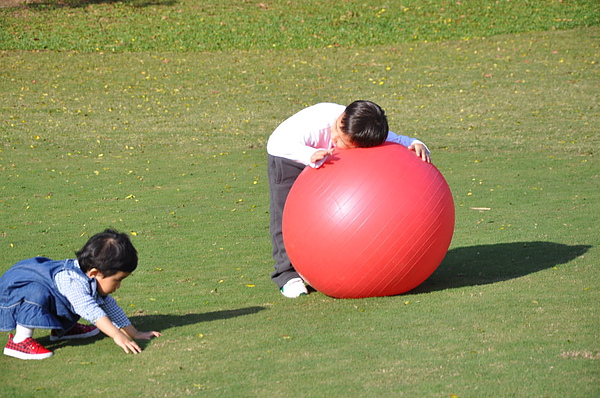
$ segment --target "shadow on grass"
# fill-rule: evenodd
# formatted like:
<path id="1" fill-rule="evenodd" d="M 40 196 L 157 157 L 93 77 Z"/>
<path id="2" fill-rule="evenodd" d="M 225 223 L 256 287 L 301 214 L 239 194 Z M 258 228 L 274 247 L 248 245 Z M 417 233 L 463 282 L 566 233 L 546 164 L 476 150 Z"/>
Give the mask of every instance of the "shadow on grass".
<path id="1" fill-rule="evenodd" d="M 266 309 L 265 307 L 257 306 L 249 307 L 231 310 L 227 310 L 204 313 L 195 313 L 180 315 L 168 314 L 164 315 L 160 314 L 154 315 L 134 316 L 130 317 L 131 322 L 140 330 L 152 330 L 163 331 L 171 328 L 204 322 L 227 319 L 248 315 L 255 314 Z"/>
<path id="2" fill-rule="evenodd" d="M 485 245 L 457 248 L 450 250 L 438 268 L 429 279 L 410 293 L 422 293 L 460 287 L 488 284 L 520 277 L 566 263 L 586 253 L 592 247 L 588 245 L 576 245 L 572 246 L 549 242 L 516 242 L 490 245 Z"/>
<path id="3" fill-rule="evenodd" d="M 154 330 L 163 332 L 168 329 L 175 327 L 199 323 L 233 318 L 257 313 L 266 309 L 266 307 L 255 306 L 237 309 L 218 311 L 198 314 L 194 313 L 181 315 L 175 315 L 171 314 L 167 315 L 153 315 L 135 316 L 129 317 L 132 324 L 139 330 L 147 331 Z M 68 345 L 72 346 L 77 345 L 79 346 L 91 344 L 98 340 L 107 337 L 100 332 L 97 336 L 90 338 L 77 340 L 51 341 L 48 336 L 37 339 L 41 344 L 49 349 L 55 350 L 64 346 Z M 135 340 L 142 349 L 149 345 L 149 340 Z"/>
<path id="4" fill-rule="evenodd" d="M 74 339 L 54 341 L 50 340 L 49 330 L 47 330 L 49 335 L 35 339 L 47 349 L 55 350 L 65 346 L 83 346 L 93 344 L 97 341 L 106 337 L 101 331 L 99 334 L 93 337 L 82 339 Z"/>

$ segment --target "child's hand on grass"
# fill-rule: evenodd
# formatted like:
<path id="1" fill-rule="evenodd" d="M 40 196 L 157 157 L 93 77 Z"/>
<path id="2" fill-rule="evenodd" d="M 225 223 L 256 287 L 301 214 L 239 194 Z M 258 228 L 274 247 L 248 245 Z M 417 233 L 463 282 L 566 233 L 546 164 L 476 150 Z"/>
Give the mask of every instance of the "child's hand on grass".
<path id="1" fill-rule="evenodd" d="M 135 341 L 131 340 L 128 336 L 123 333 L 117 333 L 113 338 L 114 342 L 124 350 L 126 354 L 131 353 L 136 354 L 141 352 L 141 349 Z"/>
<path id="2" fill-rule="evenodd" d="M 106 335 L 112 338 L 115 343 L 125 351 L 125 353 L 132 353 L 136 354 L 142 351 L 138 344 L 132 340 L 137 331 L 134 326 L 130 324 L 121 329 L 116 328 L 108 316 L 103 316 L 96 321 L 95 325 Z"/>
<path id="3" fill-rule="evenodd" d="M 126 353 L 131 353 L 136 354 L 141 352 L 142 350 L 135 341 L 131 339 L 138 339 L 149 340 L 155 337 L 163 336 L 160 332 L 154 331 L 144 332 L 135 330 L 135 332 L 130 330 L 126 334 L 124 330 L 121 330 L 120 336 L 118 335 L 113 338 L 116 344 L 123 348 Z"/>
<path id="4" fill-rule="evenodd" d="M 407 148 L 412 151 L 419 157 L 424 161 L 431 164 L 431 160 L 430 153 L 424 145 L 419 143 L 413 143 Z"/>

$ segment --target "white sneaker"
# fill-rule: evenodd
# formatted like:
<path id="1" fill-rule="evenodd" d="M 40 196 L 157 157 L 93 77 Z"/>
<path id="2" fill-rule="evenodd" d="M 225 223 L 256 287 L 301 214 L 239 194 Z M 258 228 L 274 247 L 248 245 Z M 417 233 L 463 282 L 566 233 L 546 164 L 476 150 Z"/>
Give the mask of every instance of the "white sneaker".
<path id="1" fill-rule="evenodd" d="M 286 283 L 281 289 L 281 293 L 288 298 L 296 298 L 302 295 L 307 295 L 308 291 L 305 285 L 303 280 L 300 278 L 293 278 Z"/>

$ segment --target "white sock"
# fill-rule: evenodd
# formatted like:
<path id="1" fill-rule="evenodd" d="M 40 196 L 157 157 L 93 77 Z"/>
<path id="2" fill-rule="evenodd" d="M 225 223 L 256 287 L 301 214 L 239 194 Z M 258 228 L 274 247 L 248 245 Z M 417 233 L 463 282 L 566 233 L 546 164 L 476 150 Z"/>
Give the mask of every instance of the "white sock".
<path id="1" fill-rule="evenodd" d="M 14 343 L 19 343 L 33 336 L 34 329 L 28 328 L 21 325 L 17 324 L 15 334 L 13 338 Z"/>

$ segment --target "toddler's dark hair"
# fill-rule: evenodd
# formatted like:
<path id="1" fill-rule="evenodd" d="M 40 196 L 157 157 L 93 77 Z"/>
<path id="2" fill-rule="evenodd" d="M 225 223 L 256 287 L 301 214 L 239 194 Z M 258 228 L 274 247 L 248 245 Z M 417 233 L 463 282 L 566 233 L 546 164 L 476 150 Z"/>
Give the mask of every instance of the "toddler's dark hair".
<path id="1" fill-rule="evenodd" d="M 354 102 L 347 106 L 340 122 L 342 130 L 348 135 L 352 142 L 358 147 L 366 148 L 380 145 L 384 143 L 388 136 L 389 128 L 386 115 L 382 108 L 378 105 L 370 101 L 359 100 Z"/>
<path id="2" fill-rule="evenodd" d="M 96 268 L 103 276 L 108 277 L 113 275 L 120 271 L 131 273 L 136 269 L 138 261 L 137 252 L 126 233 L 120 233 L 112 229 L 106 229 L 106 230 L 91 237 L 80 251 L 75 252 L 81 269 L 85 274 L 89 270 Z"/>

